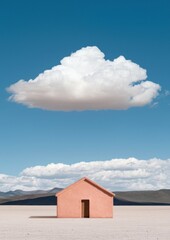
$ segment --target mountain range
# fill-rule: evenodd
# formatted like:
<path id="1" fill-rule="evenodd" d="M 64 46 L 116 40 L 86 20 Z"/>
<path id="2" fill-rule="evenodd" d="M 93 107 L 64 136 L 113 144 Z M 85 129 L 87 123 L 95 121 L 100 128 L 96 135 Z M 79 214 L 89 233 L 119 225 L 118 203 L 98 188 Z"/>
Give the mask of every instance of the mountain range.
<path id="1" fill-rule="evenodd" d="M 63 190 L 60 188 L 53 188 L 55 189 L 45 190 L 25 191 L 19 190 L 4 192 L 0 192 L 0 205 L 56 205 L 57 200 L 56 199 L 55 194 L 61 190 Z M 163 190 L 151 191 L 135 191 L 117 192 L 113 192 L 115 193 L 114 204 L 117 205 L 170 205 L 170 189 L 161 189 Z"/>

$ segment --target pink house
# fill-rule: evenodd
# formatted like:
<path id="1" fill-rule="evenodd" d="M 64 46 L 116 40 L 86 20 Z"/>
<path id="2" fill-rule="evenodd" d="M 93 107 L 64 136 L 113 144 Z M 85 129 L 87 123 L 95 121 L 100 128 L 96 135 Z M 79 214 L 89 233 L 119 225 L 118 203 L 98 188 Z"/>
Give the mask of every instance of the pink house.
<path id="1" fill-rule="evenodd" d="M 113 200 L 114 194 L 111 192 L 102 187 L 91 180 L 85 177 L 69 186 L 56 194 L 57 200 L 57 217 L 60 218 L 112 218 L 113 216 Z"/>

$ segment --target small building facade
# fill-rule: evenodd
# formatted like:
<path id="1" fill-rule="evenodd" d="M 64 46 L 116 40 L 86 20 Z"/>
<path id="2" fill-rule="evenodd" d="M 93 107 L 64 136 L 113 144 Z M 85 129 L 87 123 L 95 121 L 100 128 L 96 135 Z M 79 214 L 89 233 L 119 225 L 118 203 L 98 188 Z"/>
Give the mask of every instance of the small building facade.
<path id="1" fill-rule="evenodd" d="M 57 200 L 57 217 L 60 218 L 112 218 L 113 216 L 113 202 L 114 194 L 99 185 L 91 180 L 85 177 L 69 186 L 56 194 Z"/>

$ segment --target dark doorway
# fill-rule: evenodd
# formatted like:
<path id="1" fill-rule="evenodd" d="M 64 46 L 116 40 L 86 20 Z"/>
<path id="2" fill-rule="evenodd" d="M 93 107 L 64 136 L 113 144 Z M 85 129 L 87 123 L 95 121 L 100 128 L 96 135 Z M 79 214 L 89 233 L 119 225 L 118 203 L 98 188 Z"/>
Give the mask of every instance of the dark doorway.
<path id="1" fill-rule="evenodd" d="M 89 205 L 89 200 L 81 200 L 81 204 L 82 218 L 89 218 L 90 216 L 90 212 L 89 214 L 90 206 L 89 208 L 90 203 Z"/>

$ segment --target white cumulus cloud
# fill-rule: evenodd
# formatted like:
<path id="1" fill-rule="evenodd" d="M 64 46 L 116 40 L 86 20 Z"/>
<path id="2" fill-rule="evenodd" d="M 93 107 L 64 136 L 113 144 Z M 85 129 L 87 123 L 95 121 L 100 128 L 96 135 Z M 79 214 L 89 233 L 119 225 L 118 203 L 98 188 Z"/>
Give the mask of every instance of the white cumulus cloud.
<path id="1" fill-rule="evenodd" d="M 112 61 L 109 60 L 105 60 L 104 55 L 96 46 L 83 48 L 62 59 L 60 65 L 55 66 L 51 69 L 47 70 L 40 74 L 34 79 L 28 80 L 30 81 L 21 80 L 11 86 L 7 89 L 11 94 L 10 99 L 15 102 L 23 104 L 31 108 L 38 108 L 50 110 L 70 111 L 75 110 L 91 110 L 114 109 L 127 109 L 131 107 L 142 106 L 148 104 L 157 96 L 160 89 L 159 85 L 153 82 L 147 80 L 146 70 L 130 60 L 126 60 L 122 55 Z"/>
<path id="2" fill-rule="evenodd" d="M 117 191 L 122 190 L 126 191 L 131 190 L 145 190 L 168 189 L 170 185 L 170 159 L 164 160 L 159 159 L 155 158 L 147 160 L 141 160 L 134 158 L 130 158 L 126 159 L 114 159 L 105 161 L 101 161 L 81 162 L 72 164 L 54 163 L 49 164 L 45 166 L 36 166 L 24 169 L 18 176 L 11 176 L 0 174 L 0 191 L 4 191 L 18 189 L 26 190 L 47 189 L 58 187 L 64 188 L 75 181 L 85 176 L 95 181 L 108 189 L 112 191 Z"/>

